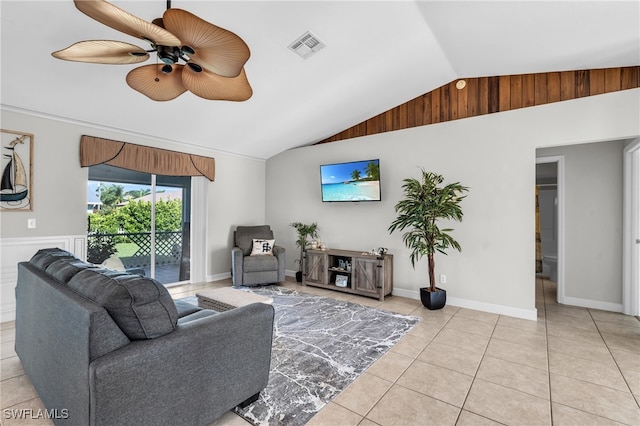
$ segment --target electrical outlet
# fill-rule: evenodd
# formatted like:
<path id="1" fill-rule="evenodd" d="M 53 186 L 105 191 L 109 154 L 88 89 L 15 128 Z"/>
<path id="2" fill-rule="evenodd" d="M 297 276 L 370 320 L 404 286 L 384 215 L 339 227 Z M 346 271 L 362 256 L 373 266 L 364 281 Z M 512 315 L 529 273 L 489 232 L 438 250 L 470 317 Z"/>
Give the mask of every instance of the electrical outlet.
<path id="1" fill-rule="evenodd" d="M 442 284 L 446 284 L 446 278 L 447 278 L 445 274 L 440 274 L 440 283 Z"/>
<path id="2" fill-rule="evenodd" d="M 29 229 L 37 228 L 36 227 L 36 219 L 34 218 L 29 218 L 28 221 L 27 225 Z"/>

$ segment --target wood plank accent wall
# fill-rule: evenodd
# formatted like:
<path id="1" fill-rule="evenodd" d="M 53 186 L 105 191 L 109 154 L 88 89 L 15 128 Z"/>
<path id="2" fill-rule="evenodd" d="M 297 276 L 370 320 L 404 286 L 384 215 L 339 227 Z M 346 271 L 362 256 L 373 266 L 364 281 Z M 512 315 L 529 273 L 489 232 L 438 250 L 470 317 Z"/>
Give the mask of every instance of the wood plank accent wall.
<path id="1" fill-rule="evenodd" d="M 640 87 L 640 66 L 612 68 L 486 77 L 464 79 L 467 85 L 459 91 L 456 87 L 456 80 L 365 121 L 317 143 L 325 143 L 390 131 L 444 122 L 453 120 L 533 106 Z"/>

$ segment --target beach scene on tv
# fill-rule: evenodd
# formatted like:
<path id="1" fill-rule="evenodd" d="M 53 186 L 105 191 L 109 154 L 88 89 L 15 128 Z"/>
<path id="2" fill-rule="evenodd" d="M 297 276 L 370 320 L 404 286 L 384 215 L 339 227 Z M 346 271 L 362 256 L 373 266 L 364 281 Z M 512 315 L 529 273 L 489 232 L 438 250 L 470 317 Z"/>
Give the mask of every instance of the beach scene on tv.
<path id="1" fill-rule="evenodd" d="M 326 202 L 339 201 L 380 201 L 380 182 L 379 159 L 363 161 L 325 165 L 321 165 L 322 200 Z"/>

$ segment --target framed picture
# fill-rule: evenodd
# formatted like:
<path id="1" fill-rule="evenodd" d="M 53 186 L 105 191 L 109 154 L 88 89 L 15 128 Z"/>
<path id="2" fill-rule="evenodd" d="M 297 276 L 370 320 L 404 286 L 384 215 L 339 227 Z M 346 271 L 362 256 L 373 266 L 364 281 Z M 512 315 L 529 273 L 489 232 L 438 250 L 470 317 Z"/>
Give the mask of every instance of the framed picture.
<path id="1" fill-rule="evenodd" d="M 347 287 L 348 281 L 348 277 L 344 275 L 337 274 L 336 276 L 336 280 L 335 282 L 336 286 L 341 287 Z"/>
<path id="2" fill-rule="evenodd" d="M 0 183 L 0 211 L 33 211 L 33 148 L 34 138 L 33 134 L 2 129 L 0 131 L 2 148 L 2 173 Z"/>

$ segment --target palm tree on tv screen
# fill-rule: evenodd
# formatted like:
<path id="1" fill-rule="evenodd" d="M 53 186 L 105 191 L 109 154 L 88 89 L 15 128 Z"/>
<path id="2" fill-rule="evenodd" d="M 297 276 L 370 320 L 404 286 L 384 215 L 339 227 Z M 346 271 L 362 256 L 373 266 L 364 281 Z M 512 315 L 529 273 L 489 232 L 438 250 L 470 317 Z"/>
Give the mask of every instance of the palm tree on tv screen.
<path id="1" fill-rule="evenodd" d="M 379 165 L 377 164 L 373 161 L 372 161 L 367 164 L 366 171 L 369 178 L 374 181 L 378 181 L 379 179 Z"/>

